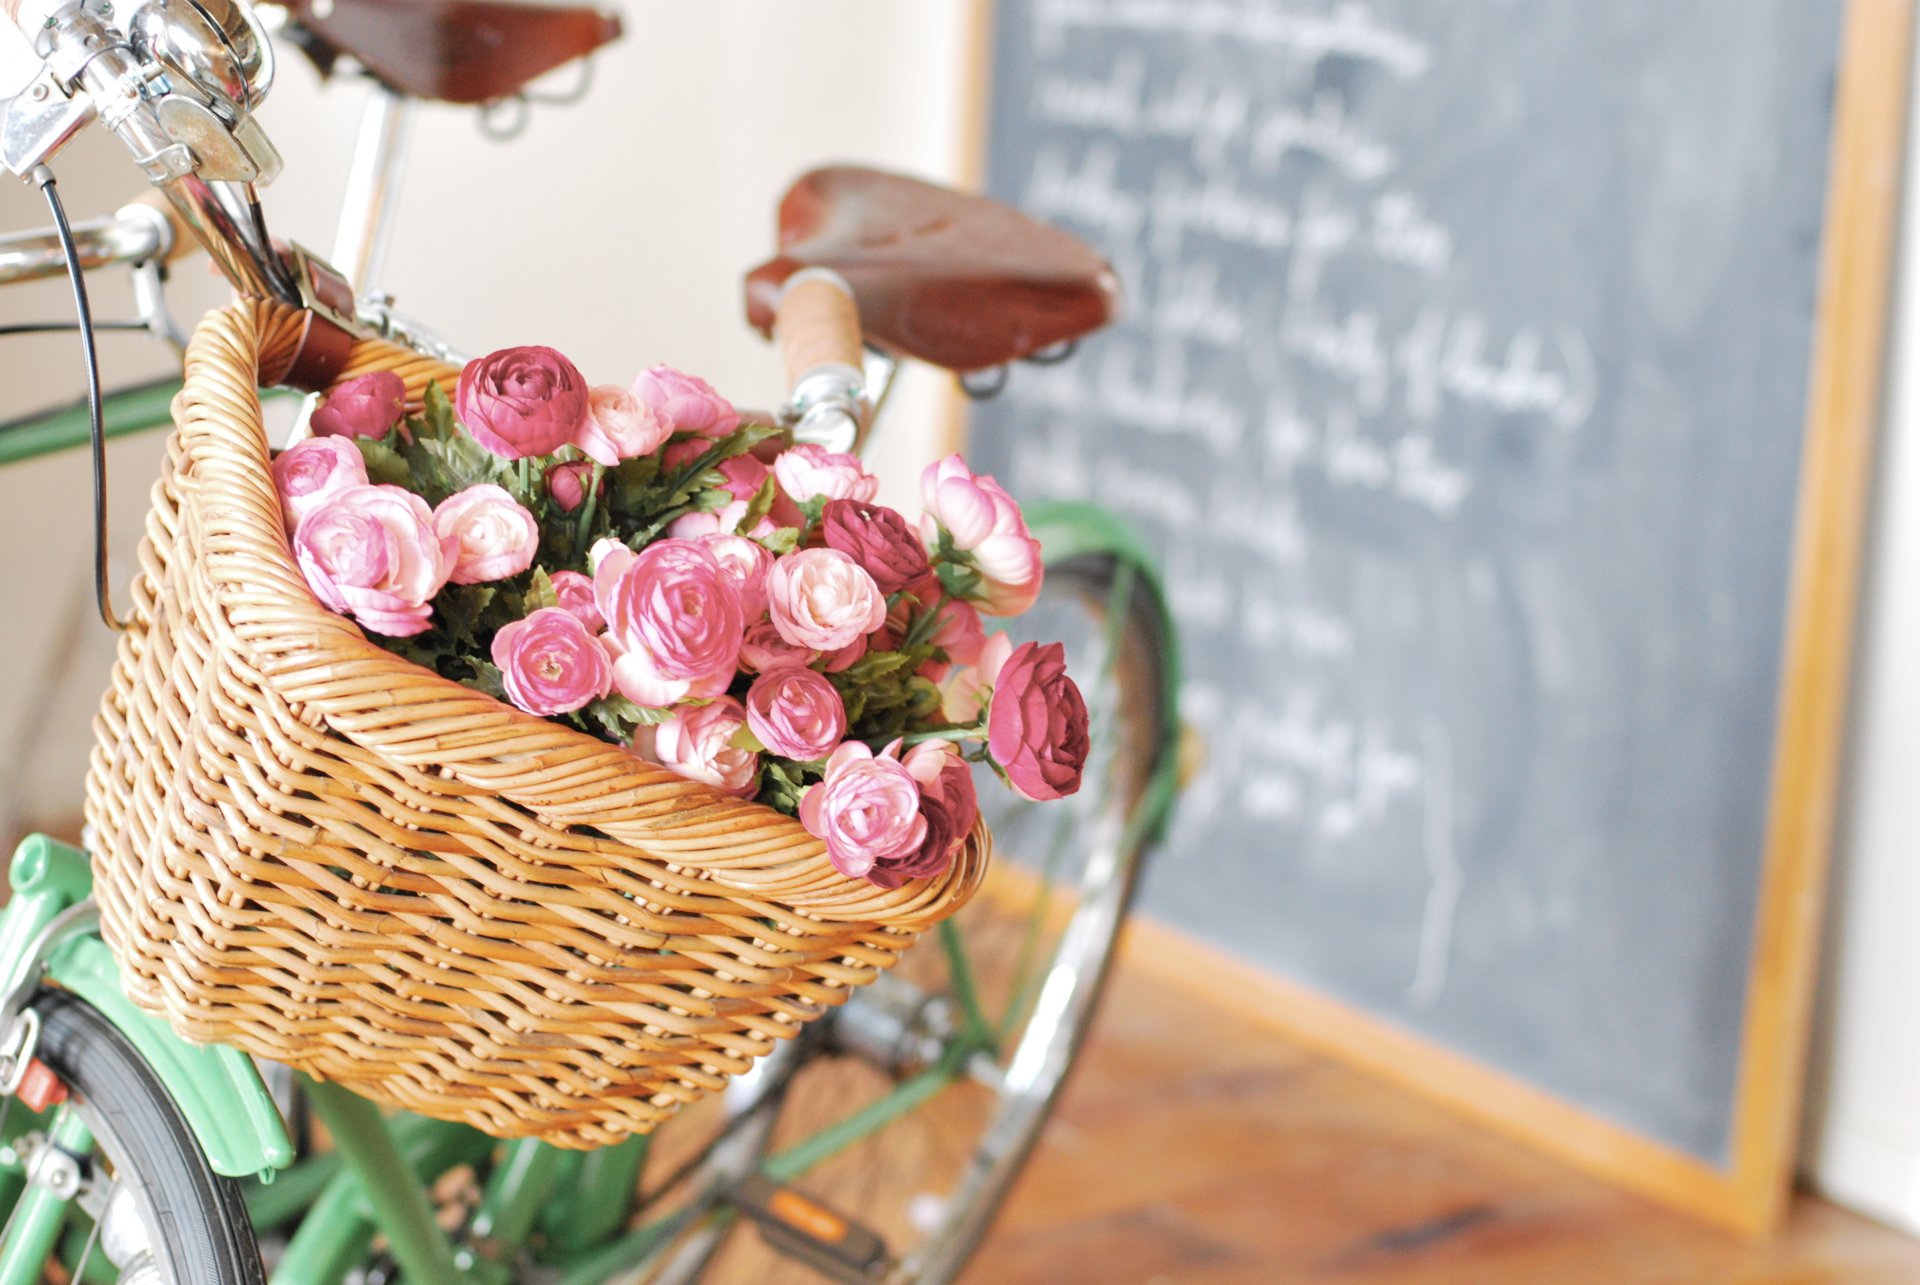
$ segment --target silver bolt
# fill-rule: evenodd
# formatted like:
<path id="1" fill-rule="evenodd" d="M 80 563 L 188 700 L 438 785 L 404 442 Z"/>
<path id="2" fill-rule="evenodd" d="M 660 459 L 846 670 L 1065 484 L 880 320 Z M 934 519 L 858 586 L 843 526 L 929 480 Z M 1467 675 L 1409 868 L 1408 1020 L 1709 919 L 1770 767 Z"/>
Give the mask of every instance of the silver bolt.
<path id="1" fill-rule="evenodd" d="M 48 90 L 45 84 L 35 83 L 31 89 L 29 95 L 32 100 L 37 102 L 46 100 L 48 94 Z"/>

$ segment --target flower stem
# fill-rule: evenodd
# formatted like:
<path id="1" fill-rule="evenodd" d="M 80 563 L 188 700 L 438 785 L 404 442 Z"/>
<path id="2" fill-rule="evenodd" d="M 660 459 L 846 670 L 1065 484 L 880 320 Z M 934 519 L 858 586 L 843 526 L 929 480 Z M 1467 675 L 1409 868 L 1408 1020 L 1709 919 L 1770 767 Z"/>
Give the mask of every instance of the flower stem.
<path id="1" fill-rule="evenodd" d="M 926 742 L 938 741 L 959 742 L 977 738 L 985 734 L 985 722 L 977 724 L 921 731 L 906 734 L 903 739 L 907 745 L 914 745 Z"/>
<path id="2" fill-rule="evenodd" d="M 899 650 L 905 651 L 925 640 L 926 636 L 932 633 L 940 617 L 940 613 L 952 599 L 943 591 L 932 607 L 913 620 L 905 637 L 901 642 Z"/>
<path id="3" fill-rule="evenodd" d="M 592 524 L 596 514 L 598 494 L 605 471 L 605 467 L 596 461 L 592 463 L 589 483 L 582 503 L 580 520 L 577 528 L 575 542 L 576 557 L 586 553 L 591 534 Z"/>

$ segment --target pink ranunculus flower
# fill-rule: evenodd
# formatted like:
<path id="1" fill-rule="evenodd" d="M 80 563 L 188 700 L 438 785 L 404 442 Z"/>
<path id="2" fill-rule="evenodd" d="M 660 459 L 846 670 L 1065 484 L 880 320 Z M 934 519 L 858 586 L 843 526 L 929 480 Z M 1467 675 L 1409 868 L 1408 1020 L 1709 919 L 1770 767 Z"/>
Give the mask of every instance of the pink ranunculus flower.
<path id="1" fill-rule="evenodd" d="M 825 842 L 830 862 L 847 877 L 871 879 L 876 869 L 911 863 L 926 843 L 928 824 L 920 809 L 920 785 L 898 758 L 900 742 L 896 741 L 878 755 L 860 741 L 847 741 L 828 758 L 824 780 L 808 788 L 802 796 L 798 815 L 805 829 Z"/>
<path id="2" fill-rule="evenodd" d="M 283 451 L 273 461 L 271 469 L 289 531 L 295 530 L 306 516 L 332 495 L 350 487 L 369 485 L 369 479 L 364 459 L 352 441 L 337 437 L 317 437 L 303 440 Z"/>
<path id="3" fill-rule="evenodd" d="M 625 698 L 643 708 L 666 709 L 686 699 L 692 694 L 692 683 L 685 679 L 669 678 L 660 672 L 650 656 L 643 651 L 627 649 L 612 632 L 599 634 L 598 641 L 610 661 L 614 688 Z"/>
<path id="4" fill-rule="evenodd" d="M 747 514 L 748 502 L 735 500 L 717 510 L 687 512 L 678 517 L 667 527 L 667 533 L 674 538 L 696 540 L 707 536 L 735 534 Z"/>
<path id="5" fill-rule="evenodd" d="M 1038 597 L 1044 575 L 1039 543 L 1032 538 L 1018 505 L 992 477 L 974 474 L 957 453 L 926 467 L 920 484 L 925 508 L 921 531 L 929 547 L 934 546 L 942 527 L 950 534 L 954 548 L 965 554 L 984 579 L 979 604 L 988 615 L 1013 616 L 1028 609 Z"/>
<path id="6" fill-rule="evenodd" d="M 434 525 L 443 540 L 453 541 L 458 552 L 450 580 L 459 584 L 487 583 L 516 576 L 531 566 L 540 544 L 537 520 L 503 488 L 492 484 L 476 484 L 448 497 L 434 511 Z"/>
<path id="7" fill-rule="evenodd" d="M 826 545 L 848 554 L 872 575 L 883 594 L 893 594 L 927 574 L 930 561 L 918 535 L 896 510 L 854 499 L 832 499 L 823 507 L 821 533 Z"/>
<path id="8" fill-rule="evenodd" d="M 750 502 L 759 494 L 770 474 L 768 466 L 750 453 L 729 458 L 719 463 L 718 470 L 725 479 L 724 486 L 737 500 Z"/>
<path id="9" fill-rule="evenodd" d="M 652 454 L 665 444 L 673 433 L 671 427 L 628 389 L 617 385 L 599 385 L 590 389 L 587 415 L 576 434 L 575 444 L 591 459 L 610 469 L 624 460 Z"/>
<path id="10" fill-rule="evenodd" d="M 455 402 L 457 417 L 475 439 L 493 454 L 508 459 L 547 455 L 573 440 L 587 414 L 589 389 L 584 377 L 572 362 L 551 347 L 525 346 L 500 350 L 468 364 L 460 373 Z"/>
<path id="11" fill-rule="evenodd" d="M 793 645 L 821 651 L 839 651 L 882 626 L 886 615 L 886 602 L 870 574 L 844 553 L 827 547 L 796 550 L 777 559 L 767 579 L 770 613 L 783 638 Z"/>
<path id="12" fill-rule="evenodd" d="M 980 720 L 992 689 L 1013 649 L 1011 639 L 1002 631 L 987 636 L 977 660 L 951 673 L 943 693 L 943 715 L 949 722 L 972 726 Z"/>
<path id="13" fill-rule="evenodd" d="M 738 700 L 722 695 L 707 705 L 679 709 L 652 730 L 652 757 L 663 766 L 683 777 L 705 783 L 736 797 L 750 797 L 756 789 L 759 764 L 757 753 L 734 746 L 734 738 L 747 721 L 746 712 Z"/>
<path id="14" fill-rule="evenodd" d="M 1018 792 L 1036 802 L 1064 797 L 1078 791 L 1089 751 L 1088 710 L 1079 689 L 1066 672 L 1063 644 L 1039 645 L 1029 641 L 1014 648 L 997 675 L 988 715 L 988 750 Z"/>
<path id="15" fill-rule="evenodd" d="M 561 607 L 539 608 L 526 617 L 500 628 L 491 645 L 491 658 L 500 671 L 505 692 L 512 703 L 525 711 L 544 716 L 573 712 L 610 693 L 612 678 L 610 660 L 591 631 L 574 615 Z"/>
<path id="16" fill-rule="evenodd" d="M 886 865 L 877 865 L 866 877 L 883 888 L 897 888 L 912 879 L 936 877 L 946 871 L 958 846 L 972 830 L 979 813 L 972 772 L 955 746 L 946 742 L 930 742 L 914 747 L 902 761 L 921 789 L 920 812 L 927 822 L 927 836 L 920 849 L 908 859 Z"/>
<path id="17" fill-rule="evenodd" d="M 839 745 L 847 730 L 846 710 L 840 694 L 826 678 L 812 670 L 796 664 L 785 664 L 763 671 L 748 690 L 745 703 L 749 729 L 769 751 L 790 759 L 808 761 L 825 758 Z"/>
<path id="18" fill-rule="evenodd" d="M 710 554 L 728 574 L 734 585 L 741 605 L 743 620 L 756 621 L 768 612 L 767 578 L 774 562 L 774 555 L 758 542 L 740 535 L 715 533 L 699 537 L 696 542 Z"/>
<path id="19" fill-rule="evenodd" d="M 821 654 L 813 649 L 796 647 L 785 640 L 772 620 L 768 618 L 760 620 L 748 628 L 744 636 L 740 656 L 740 666 L 745 672 L 758 673 L 786 664 L 812 665 Z"/>
<path id="20" fill-rule="evenodd" d="M 597 633 L 605 628 L 605 622 L 600 612 L 592 580 L 581 572 L 562 570 L 551 574 L 550 579 L 559 607 L 574 615 L 590 632 Z"/>
<path id="21" fill-rule="evenodd" d="M 710 680 L 719 675 L 730 679 L 736 668 L 745 626 L 738 593 L 728 572 L 699 543 L 665 538 L 634 554 L 601 597 L 601 611 L 622 651 L 641 654 L 656 673 L 669 680 Z M 611 564 L 620 560 L 617 556 L 601 563 L 595 577 L 597 591 Z"/>
<path id="22" fill-rule="evenodd" d="M 547 469 L 544 479 L 550 496 L 564 513 L 572 513 L 578 510 L 585 499 L 592 475 L 592 465 L 584 461 L 571 461 L 552 465 Z M 600 487 L 604 491 L 604 479 Z"/>
<path id="23" fill-rule="evenodd" d="M 330 391 L 311 416 L 310 424 L 314 435 L 384 439 L 405 416 L 406 392 L 404 381 L 394 372 L 381 370 L 349 380 Z"/>
<path id="24" fill-rule="evenodd" d="M 718 438 L 732 433 L 739 423 L 738 412 L 705 381 L 665 365 L 656 365 L 637 377 L 631 386 L 634 396 L 674 432 L 695 434 L 701 437 Z"/>
<path id="25" fill-rule="evenodd" d="M 865 470 L 857 456 L 850 453 L 833 453 L 816 444 L 802 443 L 783 452 L 773 461 L 773 473 L 783 493 L 798 505 L 813 499 L 871 501 L 878 492 L 878 479 Z"/>
<path id="26" fill-rule="evenodd" d="M 979 613 L 966 602 L 950 601 L 939 608 L 936 624 L 929 636 L 929 641 L 946 653 L 949 660 L 959 664 L 971 664 L 978 658 L 985 643 L 985 636 Z"/>
<path id="27" fill-rule="evenodd" d="M 425 632 L 431 620 L 431 601 L 445 584 L 456 560 L 455 546 L 436 532 L 432 512 L 420 497 L 400 487 L 364 485 L 333 492 L 303 520 L 294 538 L 294 552 L 302 573 L 317 598 L 331 609 L 351 615 L 368 629 L 394 638 Z"/>

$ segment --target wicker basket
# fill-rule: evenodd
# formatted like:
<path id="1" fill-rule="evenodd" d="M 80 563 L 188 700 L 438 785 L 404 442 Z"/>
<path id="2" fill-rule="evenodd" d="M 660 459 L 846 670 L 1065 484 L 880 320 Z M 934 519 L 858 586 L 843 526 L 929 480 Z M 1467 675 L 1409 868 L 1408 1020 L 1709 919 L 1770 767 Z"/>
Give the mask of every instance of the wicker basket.
<path id="1" fill-rule="evenodd" d="M 840 875 L 795 820 L 674 776 L 608 744 L 513 709 L 403 661 L 315 602 L 291 560 L 270 475 L 256 387 L 282 373 L 300 336 L 297 312 L 250 301 L 210 314 L 191 343 L 165 474 L 156 487 L 127 629 L 97 725 L 87 801 L 103 927 L 133 997 L 191 1040 L 229 1044 L 425 1115 L 575 1147 L 606 1145 L 654 1127 L 891 966 L 919 933 L 959 908 L 979 884 L 991 845 L 978 827 L 943 877 L 887 891 Z M 402 375 L 415 408 L 430 380 L 450 388 L 455 369 L 380 342 L 357 345 L 341 378 L 389 368 Z"/>

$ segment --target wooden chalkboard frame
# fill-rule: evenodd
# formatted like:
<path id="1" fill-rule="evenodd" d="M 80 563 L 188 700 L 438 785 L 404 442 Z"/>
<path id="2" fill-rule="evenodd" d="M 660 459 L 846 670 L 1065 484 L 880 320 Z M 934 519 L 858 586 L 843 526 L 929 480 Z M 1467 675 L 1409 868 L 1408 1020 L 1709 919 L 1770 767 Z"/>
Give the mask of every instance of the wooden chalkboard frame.
<path id="1" fill-rule="evenodd" d="M 1583 1171 L 1745 1236 L 1765 1236 L 1779 1227 L 1791 1193 L 1824 898 L 1834 832 L 1856 610 L 1875 441 L 1906 128 L 1914 0 L 1847 0 L 1838 68 L 1815 320 L 1768 817 L 1734 1105 L 1732 1164 L 1722 1169 L 1294 982 L 1250 970 L 1247 964 L 1154 923 L 1129 928 L 1147 947 L 1129 955 L 1168 980 L 1214 992 L 1227 975 L 1247 1016 L 1303 1045 L 1423 1096 Z M 976 190 L 984 180 L 990 122 L 994 0 L 972 0 L 960 157 L 964 179 Z M 965 440 L 965 399 L 957 399 L 948 439 L 955 449 Z"/>

